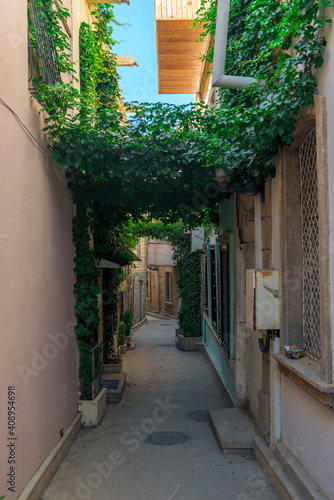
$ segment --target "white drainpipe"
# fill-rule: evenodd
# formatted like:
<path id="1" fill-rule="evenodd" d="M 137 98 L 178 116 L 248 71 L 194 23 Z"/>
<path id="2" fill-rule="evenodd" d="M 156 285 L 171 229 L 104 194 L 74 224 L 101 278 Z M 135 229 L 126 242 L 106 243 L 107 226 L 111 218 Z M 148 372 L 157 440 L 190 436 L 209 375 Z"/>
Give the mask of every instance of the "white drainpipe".
<path id="1" fill-rule="evenodd" d="M 253 78 L 249 77 L 233 76 L 225 75 L 225 68 L 226 50 L 229 14 L 230 0 L 218 0 L 216 23 L 214 51 L 212 74 L 212 87 L 233 88 L 244 88 L 257 81 Z"/>

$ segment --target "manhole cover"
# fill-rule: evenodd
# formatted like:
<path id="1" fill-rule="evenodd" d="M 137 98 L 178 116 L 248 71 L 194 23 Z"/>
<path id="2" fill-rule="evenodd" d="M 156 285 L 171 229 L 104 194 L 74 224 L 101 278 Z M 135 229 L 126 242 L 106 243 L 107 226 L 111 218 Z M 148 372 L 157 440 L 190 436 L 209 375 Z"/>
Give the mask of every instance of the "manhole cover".
<path id="1" fill-rule="evenodd" d="M 112 390 L 116 390 L 118 387 L 120 381 L 118 380 L 106 380 L 103 382 L 103 386 L 108 389 Z"/>
<path id="2" fill-rule="evenodd" d="M 200 410 L 196 411 L 193 411 L 189 412 L 186 414 L 188 419 L 198 422 L 210 421 L 209 420 L 209 414 L 208 410 Z"/>
<path id="3" fill-rule="evenodd" d="M 147 435 L 146 441 L 150 444 L 162 446 L 167 446 L 179 444 L 186 442 L 190 437 L 186 434 L 181 432 L 171 431 L 161 431 L 163 432 L 158 432 Z"/>

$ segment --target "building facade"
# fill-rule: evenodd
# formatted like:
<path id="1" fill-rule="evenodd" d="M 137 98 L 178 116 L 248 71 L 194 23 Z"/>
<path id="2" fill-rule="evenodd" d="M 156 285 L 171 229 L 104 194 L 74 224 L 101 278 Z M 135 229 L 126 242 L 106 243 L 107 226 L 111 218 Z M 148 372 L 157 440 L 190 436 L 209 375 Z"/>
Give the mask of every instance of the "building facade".
<path id="1" fill-rule="evenodd" d="M 330 55 L 334 46 L 334 39 L 331 29 L 326 30 L 327 46 L 324 65 L 317 71 L 318 86 L 313 105 L 302 113 L 296 124 L 293 144 L 280 151 L 276 158 L 276 177 L 266 180 L 261 194 L 254 196 L 235 194 L 220 203 L 220 233 L 208 242 L 207 253 L 203 261 L 206 296 L 203 315 L 205 349 L 222 381 L 231 404 L 246 409 L 253 418 L 259 440 L 254 440 L 254 451 L 276 485 L 281 470 L 288 475 L 302 498 L 306 498 L 305 482 L 309 481 L 319 498 L 334 498 L 334 481 L 332 471 L 334 460 L 334 432 L 333 327 L 331 321 L 334 308 L 333 289 L 333 222 L 334 164 L 333 127 L 334 93 L 331 85 L 332 59 Z M 292 345 L 303 349 L 306 355 L 300 359 L 287 359 L 284 347 Z M 278 320 L 274 323 L 271 316 L 274 310 Z M 264 457 L 271 452 L 271 464 Z"/>
<path id="2" fill-rule="evenodd" d="M 173 261 L 173 254 L 171 244 L 167 242 L 162 242 L 159 240 L 149 240 L 148 245 L 147 270 L 146 283 L 147 281 L 147 293 L 146 306 L 147 312 L 173 317 L 177 317 L 180 305 L 176 284 L 177 276 L 177 269 Z"/>
<path id="3" fill-rule="evenodd" d="M 74 249 L 72 241 L 72 220 L 75 210 L 64 172 L 51 160 L 47 139 L 42 131 L 44 124 L 40 105 L 33 97 L 33 78 L 36 74 L 36 64 L 45 54 L 40 47 L 32 50 L 28 35 L 28 7 L 32 24 L 43 22 L 43 3 L 32 0 L 3 4 L 0 26 L 1 49 L 0 108 L 1 194 L 0 199 L 1 218 L 0 243 L 2 277 L 0 285 L 1 307 L 1 352 L 0 375 L 2 382 L 2 395 L 0 407 L 1 435 L 0 466 L 0 492 L 9 500 L 39 498 L 50 477 L 50 473 L 39 473 L 40 482 L 29 482 L 39 468 L 45 466 L 45 459 L 54 453 L 61 441 L 63 450 L 52 463 L 55 468 L 61 454 L 65 453 L 80 428 L 80 418 L 78 411 L 77 345 L 74 333 L 75 318 L 73 289 L 74 279 L 73 267 Z M 82 22 L 91 23 L 92 4 L 86 0 L 63 0 L 71 15 L 61 27 L 68 36 L 71 46 L 71 58 L 78 68 L 79 54 L 79 29 Z M 46 46 L 52 46 L 52 40 L 47 30 L 42 30 Z M 46 75 L 43 71 L 39 74 L 45 81 Z"/>

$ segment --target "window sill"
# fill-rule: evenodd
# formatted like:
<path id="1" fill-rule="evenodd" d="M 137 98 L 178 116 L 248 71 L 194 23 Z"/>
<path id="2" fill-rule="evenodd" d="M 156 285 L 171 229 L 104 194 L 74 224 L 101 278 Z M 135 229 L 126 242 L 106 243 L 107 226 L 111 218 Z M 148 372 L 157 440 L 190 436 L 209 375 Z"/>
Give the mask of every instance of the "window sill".
<path id="1" fill-rule="evenodd" d="M 165 301 L 165 305 L 171 305 L 169 306 L 173 305 L 173 303 L 168 301 Z"/>
<path id="2" fill-rule="evenodd" d="M 321 403 L 327 407 L 333 409 L 334 401 L 334 384 L 330 384 L 322 380 L 320 376 L 320 364 L 315 362 L 306 356 L 302 358 L 295 360 L 288 359 L 284 354 L 274 354 L 274 358 L 278 363 L 279 371 Z"/>

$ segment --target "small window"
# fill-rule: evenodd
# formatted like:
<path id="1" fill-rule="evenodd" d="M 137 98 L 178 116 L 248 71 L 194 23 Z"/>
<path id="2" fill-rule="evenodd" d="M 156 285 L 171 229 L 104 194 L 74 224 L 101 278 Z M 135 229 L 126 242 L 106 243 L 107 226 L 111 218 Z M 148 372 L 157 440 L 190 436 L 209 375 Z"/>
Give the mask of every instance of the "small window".
<path id="1" fill-rule="evenodd" d="M 228 357 L 230 357 L 230 285 L 229 281 L 230 273 L 230 267 L 229 262 L 230 258 L 229 249 L 229 243 L 223 242 L 220 246 L 220 258 L 221 266 L 220 265 L 221 278 L 221 340 L 223 348 Z"/>
<path id="2" fill-rule="evenodd" d="M 165 302 L 171 303 L 172 301 L 172 273 L 170 272 L 165 272 Z"/>
<path id="3" fill-rule="evenodd" d="M 212 324 L 215 329 L 217 328 L 217 287 L 216 264 L 216 258 L 215 247 L 214 247 L 210 249 L 210 260 L 211 294 L 211 318 Z"/>
<path id="4" fill-rule="evenodd" d="M 147 299 L 151 300 L 151 271 L 149 270 L 147 270 Z"/>
<path id="5" fill-rule="evenodd" d="M 204 309 L 207 314 L 208 314 L 209 308 L 209 289 L 208 278 L 209 280 L 208 271 L 208 257 L 209 256 L 205 255 L 204 264 Z"/>

